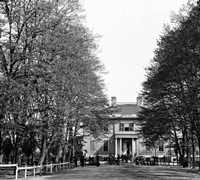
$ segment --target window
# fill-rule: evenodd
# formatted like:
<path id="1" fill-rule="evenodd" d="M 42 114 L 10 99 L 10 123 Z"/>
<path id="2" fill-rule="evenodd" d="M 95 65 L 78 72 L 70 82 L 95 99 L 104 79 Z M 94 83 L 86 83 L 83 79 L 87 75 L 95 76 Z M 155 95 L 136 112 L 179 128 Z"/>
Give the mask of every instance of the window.
<path id="1" fill-rule="evenodd" d="M 159 151 L 164 151 L 164 143 L 161 139 L 159 142 Z"/>
<path id="2" fill-rule="evenodd" d="M 103 151 L 108 151 L 108 140 L 103 140 Z"/>
<path id="3" fill-rule="evenodd" d="M 199 151 L 200 150 L 196 149 L 196 155 L 199 156 Z"/>
<path id="4" fill-rule="evenodd" d="M 95 151 L 95 144 L 94 140 L 90 140 L 90 151 Z"/>
<path id="5" fill-rule="evenodd" d="M 72 127 L 71 127 L 67 129 L 68 133 L 69 133 L 69 137 L 73 137 L 73 131 Z"/>
<path id="6" fill-rule="evenodd" d="M 134 129 L 134 123 L 130 123 L 129 125 L 130 131 L 133 131 Z"/>
<path id="7" fill-rule="evenodd" d="M 124 131 L 124 124 L 120 123 L 119 130 L 120 131 Z"/>
<path id="8" fill-rule="evenodd" d="M 125 131 L 129 131 L 129 127 L 125 127 L 124 131 L 125 129 Z"/>
<path id="9" fill-rule="evenodd" d="M 134 129 L 134 123 L 125 123 L 127 124 L 120 123 L 119 127 L 119 131 L 133 131 Z"/>

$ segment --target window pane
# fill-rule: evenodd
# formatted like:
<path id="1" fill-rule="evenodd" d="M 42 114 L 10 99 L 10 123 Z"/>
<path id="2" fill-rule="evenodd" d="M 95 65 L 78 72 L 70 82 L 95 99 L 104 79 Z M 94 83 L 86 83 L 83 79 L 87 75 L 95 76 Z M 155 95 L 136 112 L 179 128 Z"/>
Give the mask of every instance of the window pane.
<path id="1" fill-rule="evenodd" d="M 119 129 L 120 131 L 124 131 L 124 124 L 122 123 L 120 123 L 120 128 Z"/>
<path id="2" fill-rule="evenodd" d="M 108 151 L 108 140 L 104 140 L 103 143 L 103 151 Z"/>
<path id="3" fill-rule="evenodd" d="M 129 127 L 125 127 L 125 131 L 129 131 Z"/>
<path id="4" fill-rule="evenodd" d="M 134 129 L 134 124 L 132 123 L 129 124 L 130 130 L 131 131 L 135 130 Z"/>
<path id="5" fill-rule="evenodd" d="M 164 142 L 163 141 L 159 141 L 159 151 L 164 151 Z"/>

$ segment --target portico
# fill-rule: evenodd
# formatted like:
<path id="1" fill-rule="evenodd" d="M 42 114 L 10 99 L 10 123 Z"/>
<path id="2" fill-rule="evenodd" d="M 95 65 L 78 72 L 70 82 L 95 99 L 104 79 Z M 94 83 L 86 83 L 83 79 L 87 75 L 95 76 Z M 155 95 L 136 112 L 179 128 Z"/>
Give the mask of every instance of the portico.
<path id="1" fill-rule="evenodd" d="M 137 135 L 115 135 L 115 156 L 117 156 L 117 154 L 122 155 L 128 155 L 137 156 L 138 152 L 138 139 Z"/>

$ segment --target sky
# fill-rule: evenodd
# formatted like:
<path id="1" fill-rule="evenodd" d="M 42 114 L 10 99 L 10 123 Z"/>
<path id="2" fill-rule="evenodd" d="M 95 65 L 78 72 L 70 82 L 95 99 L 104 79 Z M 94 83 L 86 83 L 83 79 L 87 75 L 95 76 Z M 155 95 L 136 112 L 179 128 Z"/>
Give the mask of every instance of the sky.
<path id="1" fill-rule="evenodd" d="M 100 52 L 98 55 L 101 61 L 104 65 L 108 73 L 104 76 L 106 88 L 106 93 L 109 99 L 113 96 L 117 97 L 117 102 L 136 102 L 136 99 L 142 89 L 142 82 L 145 81 L 146 77 L 145 67 L 150 66 L 150 61 L 154 55 L 154 51 L 157 46 L 157 41 L 162 33 L 164 24 L 170 23 L 170 16 L 172 12 L 176 12 L 189 0 L 83 0 L 83 8 L 85 9 L 86 21 L 87 26 L 95 33 L 99 34 L 102 36 L 98 43 L 99 43 Z"/>

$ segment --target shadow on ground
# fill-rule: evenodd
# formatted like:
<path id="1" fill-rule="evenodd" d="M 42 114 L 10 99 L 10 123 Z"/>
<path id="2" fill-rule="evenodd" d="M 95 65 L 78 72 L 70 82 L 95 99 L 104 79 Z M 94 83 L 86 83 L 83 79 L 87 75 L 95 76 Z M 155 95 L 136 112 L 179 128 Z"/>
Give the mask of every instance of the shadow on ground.
<path id="1" fill-rule="evenodd" d="M 107 165 L 103 165 L 99 167 L 92 166 L 80 167 L 73 169 L 69 169 L 65 171 L 60 174 L 55 174 L 57 175 L 43 177 L 43 179 L 37 179 L 40 180 L 50 180 L 57 179 L 55 180 L 70 179 L 77 179 L 75 180 L 83 179 L 87 180 L 98 179 L 120 179 L 126 180 L 130 179 L 134 180 L 200 180 L 200 174 L 192 172 L 187 169 L 185 169 L 178 167 L 155 166 L 138 166 L 130 164 L 126 164 L 124 165 L 119 166 L 111 165 L 113 166 Z"/>

